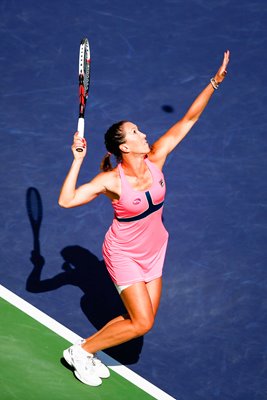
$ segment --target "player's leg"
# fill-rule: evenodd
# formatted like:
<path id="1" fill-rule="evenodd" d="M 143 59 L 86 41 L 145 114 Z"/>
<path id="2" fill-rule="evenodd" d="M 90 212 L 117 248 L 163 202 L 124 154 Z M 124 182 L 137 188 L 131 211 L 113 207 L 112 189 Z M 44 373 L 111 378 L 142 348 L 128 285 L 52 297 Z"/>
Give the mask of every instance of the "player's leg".
<path id="1" fill-rule="evenodd" d="M 152 305 L 154 314 L 154 316 L 156 316 L 160 302 L 162 290 L 162 277 L 161 277 L 151 281 L 146 284 L 147 290 L 148 290 Z"/>
<path id="2" fill-rule="evenodd" d="M 101 384 L 101 378 L 107 378 L 109 375 L 109 369 L 94 356 L 96 352 L 125 342 L 132 339 L 143 335 L 149 331 L 152 327 L 154 322 L 154 318 L 158 307 L 161 291 L 161 279 L 146 284 L 142 282 L 134 284 L 122 291 L 121 297 L 128 312 L 127 316 L 120 316 L 111 321 L 107 324 L 98 332 L 84 341 L 81 345 L 74 345 L 64 351 L 64 357 L 67 362 L 75 368 L 75 372 L 76 377 L 86 384 L 95 386 Z"/>
<path id="3" fill-rule="evenodd" d="M 140 282 L 130 286 L 121 293 L 121 297 L 129 316 L 123 318 L 119 317 L 106 325 L 97 333 L 86 340 L 82 347 L 87 351 L 91 353 L 96 353 L 96 352 L 125 342 L 139 336 L 142 336 L 152 328 L 154 321 L 154 311 L 152 302 L 150 296 L 149 290 L 144 282 Z M 156 290 L 153 286 L 152 293 L 153 291 L 153 298 L 157 297 L 154 293 Z"/>

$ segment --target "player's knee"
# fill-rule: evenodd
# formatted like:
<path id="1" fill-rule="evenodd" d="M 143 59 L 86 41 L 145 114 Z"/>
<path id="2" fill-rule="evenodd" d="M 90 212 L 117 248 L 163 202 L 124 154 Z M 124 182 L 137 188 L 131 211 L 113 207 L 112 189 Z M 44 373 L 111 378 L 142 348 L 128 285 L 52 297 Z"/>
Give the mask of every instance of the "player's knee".
<path id="1" fill-rule="evenodd" d="M 136 334 L 137 337 L 142 336 L 149 332 L 152 328 L 154 324 L 154 316 L 151 315 L 151 316 L 144 317 L 139 319 L 135 324 L 135 328 Z"/>

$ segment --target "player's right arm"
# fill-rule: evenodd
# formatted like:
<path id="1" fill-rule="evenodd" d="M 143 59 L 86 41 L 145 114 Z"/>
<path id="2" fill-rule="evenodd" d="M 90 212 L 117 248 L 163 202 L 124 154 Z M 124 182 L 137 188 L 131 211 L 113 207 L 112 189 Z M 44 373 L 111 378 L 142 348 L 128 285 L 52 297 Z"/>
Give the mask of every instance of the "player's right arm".
<path id="1" fill-rule="evenodd" d="M 107 173 L 101 173 L 98 175 L 91 181 L 76 188 L 77 181 L 80 167 L 76 160 L 74 160 L 67 176 L 62 186 L 58 202 L 61 207 L 66 208 L 70 208 L 79 206 L 88 203 L 94 199 L 101 194 L 106 194 L 107 190 L 105 185 L 106 177 L 102 176 Z"/>
<path id="2" fill-rule="evenodd" d="M 84 138 L 79 138 L 77 134 L 75 134 L 73 143 L 72 150 L 74 157 L 72 164 L 63 184 L 60 193 L 58 201 L 59 205 L 64 208 L 70 208 L 79 206 L 87 203 L 91 201 L 101 194 L 107 194 L 108 191 L 107 186 L 107 182 L 111 181 L 108 176 L 111 173 L 99 173 L 96 177 L 86 184 L 82 185 L 77 188 L 77 182 L 81 166 L 83 162 L 84 158 L 86 154 L 86 142 Z M 83 152 L 77 152 L 75 148 L 83 146 Z"/>

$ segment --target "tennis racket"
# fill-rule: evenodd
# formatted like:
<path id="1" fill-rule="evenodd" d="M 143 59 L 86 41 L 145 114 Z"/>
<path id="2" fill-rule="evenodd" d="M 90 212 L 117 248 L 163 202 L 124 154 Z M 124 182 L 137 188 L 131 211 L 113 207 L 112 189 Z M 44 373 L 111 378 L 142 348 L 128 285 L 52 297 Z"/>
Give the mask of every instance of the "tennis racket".
<path id="1" fill-rule="evenodd" d="M 89 42 L 87 38 L 83 38 L 80 43 L 79 56 L 79 114 L 78 125 L 77 129 L 79 137 L 84 137 L 85 113 L 86 103 L 88 96 L 89 91 L 90 75 L 90 51 Z M 82 153 L 83 147 L 79 147 L 75 150 Z"/>
<path id="2" fill-rule="evenodd" d="M 40 249 L 39 234 L 42 220 L 43 212 L 42 202 L 41 197 L 37 189 L 33 187 L 29 187 L 27 191 L 26 196 L 26 204 L 28 215 L 31 225 L 33 233 L 33 243 L 34 251 L 38 254 L 40 254 Z"/>

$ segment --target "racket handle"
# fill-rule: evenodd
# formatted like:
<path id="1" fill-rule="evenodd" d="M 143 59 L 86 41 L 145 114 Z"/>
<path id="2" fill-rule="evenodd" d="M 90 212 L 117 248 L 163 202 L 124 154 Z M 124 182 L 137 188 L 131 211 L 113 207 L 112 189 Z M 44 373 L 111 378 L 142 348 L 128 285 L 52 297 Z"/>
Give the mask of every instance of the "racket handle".
<path id="1" fill-rule="evenodd" d="M 78 121 L 78 125 L 77 129 L 78 133 L 78 136 L 82 138 L 84 137 L 84 124 L 85 126 L 84 118 L 79 118 Z M 79 147 L 75 149 L 77 150 L 75 151 L 79 152 L 83 152 L 83 148 L 81 147 Z"/>

